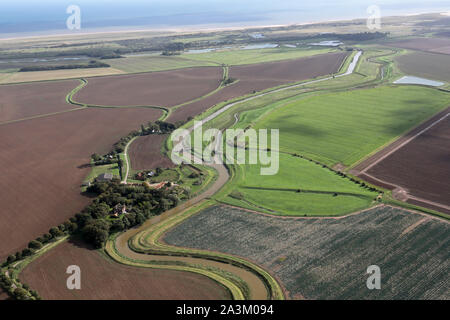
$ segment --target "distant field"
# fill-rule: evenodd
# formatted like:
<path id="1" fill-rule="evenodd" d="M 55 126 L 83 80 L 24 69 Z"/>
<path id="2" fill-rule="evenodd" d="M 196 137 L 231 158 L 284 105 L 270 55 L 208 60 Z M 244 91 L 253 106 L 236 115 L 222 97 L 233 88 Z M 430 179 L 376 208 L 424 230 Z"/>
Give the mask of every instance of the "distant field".
<path id="1" fill-rule="evenodd" d="M 20 279 L 39 292 L 44 299 L 55 300 L 67 299 L 72 300 L 131 300 L 135 299 L 142 300 L 155 300 L 168 299 L 173 300 L 208 299 L 231 299 L 227 290 L 211 279 L 194 273 L 166 270 L 130 267 L 119 264 L 101 256 L 98 251 L 92 250 L 80 242 L 66 242 L 49 251 L 28 266 L 20 275 Z M 67 290 L 66 283 L 67 277 L 66 270 L 68 266 L 75 264 L 81 268 L 82 278 L 82 285 L 81 290 Z"/>
<path id="2" fill-rule="evenodd" d="M 128 56 L 124 58 L 103 60 L 114 68 L 122 71 L 128 73 L 148 72 L 170 70 L 192 67 L 207 66 L 215 66 L 215 63 L 189 59 L 188 57 L 174 56 L 164 57 L 166 56 Z"/>
<path id="3" fill-rule="evenodd" d="M 228 50 L 204 53 L 188 54 L 181 56 L 192 60 L 207 61 L 221 64 L 234 65 L 252 64 L 277 61 L 289 59 L 293 59 L 336 51 L 335 49 L 324 48 L 320 49 L 306 49 L 284 48 L 272 48 L 268 49 L 237 50 Z"/>
<path id="4" fill-rule="evenodd" d="M 217 206 L 209 208 L 186 220 L 166 234 L 164 241 L 172 245 L 223 252 L 250 259 L 271 271 L 282 281 L 291 299 L 450 299 L 450 281 L 448 274 L 450 255 L 448 248 L 450 244 L 450 224 L 429 217 L 388 207 L 375 208 L 365 212 L 340 219 L 294 218 L 282 218 L 266 216 L 224 206 Z M 368 277 L 366 270 L 369 265 L 378 265 L 381 270 L 381 290 L 368 290 L 366 283 Z"/>
<path id="5" fill-rule="evenodd" d="M 413 39 L 404 40 L 396 42 L 388 43 L 390 46 L 408 49 L 423 51 L 439 53 L 446 54 L 450 55 L 450 38 L 415 38 Z"/>
<path id="6" fill-rule="evenodd" d="M 0 123 L 13 120 L 17 120 L 30 117 L 64 111 L 70 110 L 76 107 L 66 103 L 66 97 L 68 93 L 79 85 L 79 81 L 73 80 L 65 81 L 25 84 L 0 85 Z"/>
<path id="7" fill-rule="evenodd" d="M 88 79 L 88 84 L 73 97 L 77 102 L 96 105 L 117 106 L 172 106 L 198 98 L 216 89 L 220 84 L 223 77 L 223 69 L 220 67 L 199 67 L 186 69 L 148 73 L 103 77 Z"/>
<path id="8" fill-rule="evenodd" d="M 419 52 L 413 52 L 405 55 L 402 55 L 396 58 L 397 63 L 399 68 L 406 74 L 416 76 L 432 79 L 450 82 L 450 55 L 437 54 L 433 53 Z"/>
<path id="9" fill-rule="evenodd" d="M 436 90 L 417 86 L 386 86 L 370 89 L 333 93 L 309 97 L 302 99 L 269 113 L 257 124 L 256 128 L 273 128 L 280 129 L 280 146 L 281 150 L 300 153 L 319 160 L 326 164 L 331 165 L 341 163 L 347 166 L 351 165 L 410 129 L 429 118 L 434 114 L 448 106 L 450 102 L 450 95 Z"/>
<path id="10" fill-rule="evenodd" d="M 412 195 L 449 206 L 450 205 L 450 116 L 449 116 L 409 143 L 380 162 L 368 171 L 368 173 L 383 180 L 400 186 L 408 190 Z"/>
<path id="11" fill-rule="evenodd" d="M 335 53 L 324 54 L 296 59 L 266 63 L 261 63 L 252 65 L 232 66 L 229 71 L 229 76 L 234 79 L 240 80 L 203 99 L 183 106 L 178 109 L 170 115 L 169 120 L 172 121 L 184 120 L 191 116 L 195 116 L 219 103 L 235 98 L 281 85 L 296 82 L 330 74 L 337 72 L 347 55 L 347 52 L 333 52 Z"/>
<path id="12" fill-rule="evenodd" d="M 0 77 L 0 84 L 5 83 L 11 83 L 28 82 L 37 81 L 54 80 L 75 78 L 86 77 L 101 76 L 119 74 L 123 73 L 122 71 L 112 68 L 94 68 L 90 69 L 80 69 L 60 70 L 46 71 L 24 72 L 18 72 L 11 74 L 7 77 Z"/>
<path id="13" fill-rule="evenodd" d="M 341 215 L 369 207 L 377 196 L 377 192 L 371 192 L 325 168 L 307 160 L 284 154 L 280 154 L 279 172 L 275 175 L 264 176 L 260 175 L 260 165 L 243 165 L 238 169 L 237 176 L 233 181 L 233 192 L 223 200 L 227 203 L 259 211 L 280 215 L 312 216 L 317 215 Z M 242 201 L 237 195 L 242 196 Z"/>

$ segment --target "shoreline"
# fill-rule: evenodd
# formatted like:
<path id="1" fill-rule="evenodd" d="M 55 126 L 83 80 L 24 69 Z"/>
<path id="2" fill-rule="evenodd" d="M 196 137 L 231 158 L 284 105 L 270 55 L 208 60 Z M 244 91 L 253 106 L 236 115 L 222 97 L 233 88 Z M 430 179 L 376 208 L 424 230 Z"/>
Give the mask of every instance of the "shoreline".
<path id="1" fill-rule="evenodd" d="M 17 36 L 7 37 L 3 38 L 0 33 L 0 41 L 5 41 L 41 39 L 64 37 L 73 38 L 85 36 L 92 36 L 105 34 L 115 34 L 152 33 L 171 33 L 175 34 L 196 33 L 208 32 L 235 31 L 251 29 L 284 27 L 293 26 L 304 26 L 318 24 L 322 24 L 363 20 L 368 17 L 356 17 L 342 20 L 333 19 L 302 22 L 297 23 L 275 24 L 247 25 L 243 26 L 213 26 L 209 24 L 201 25 L 191 25 L 176 27 L 169 27 L 163 26 L 159 27 L 139 26 L 130 27 L 130 29 L 124 29 L 119 27 L 117 30 L 105 30 L 101 31 L 102 28 L 88 29 L 93 31 L 79 32 L 75 32 L 69 33 L 64 30 L 55 30 L 47 34 L 42 30 L 43 34 Z M 439 14 L 443 16 L 450 16 L 450 11 L 439 11 L 435 12 L 425 12 L 391 15 L 381 17 L 384 18 L 401 17 L 418 16 L 428 14 Z"/>

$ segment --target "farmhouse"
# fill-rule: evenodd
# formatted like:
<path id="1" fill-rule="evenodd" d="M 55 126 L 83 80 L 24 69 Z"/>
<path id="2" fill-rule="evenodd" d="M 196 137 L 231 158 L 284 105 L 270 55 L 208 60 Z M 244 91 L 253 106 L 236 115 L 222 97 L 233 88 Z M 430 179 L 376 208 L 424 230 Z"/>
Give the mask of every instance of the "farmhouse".
<path id="1" fill-rule="evenodd" d="M 95 179 L 99 182 L 107 181 L 111 181 L 113 177 L 113 174 L 111 173 L 104 173 L 102 174 L 101 174 Z"/>
<path id="2" fill-rule="evenodd" d="M 113 208 L 113 212 L 112 210 L 111 215 L 115 217 L 119 217 L 121 214 L 125 214 L 127 213 L 127 209 L 126 205 L 118 204 Z"/>

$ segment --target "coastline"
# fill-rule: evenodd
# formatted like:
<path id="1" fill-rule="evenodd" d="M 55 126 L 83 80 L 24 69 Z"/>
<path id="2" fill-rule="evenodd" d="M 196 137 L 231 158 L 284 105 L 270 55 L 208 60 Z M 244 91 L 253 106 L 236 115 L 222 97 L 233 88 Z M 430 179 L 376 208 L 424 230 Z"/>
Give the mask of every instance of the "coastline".
<path id="1" fill-rule="evenodd" d="M 236 25 L 222 26 L 208 24 L 200 25 L 189 25 L 177 27 L 156 26 L 154 27 L 147 26 L 121 27 L 108 29 L 108 28 L 85 29 L 87 32 L 68 32 L 64 29 L 43 31 L 38 34 L 25 33 L 23 36 L 16 36 L 8 37 L 8 34 L 0 35 L 0 40 L 5 42 L 9 41 L 41 39 L 64 37 L 76 38 L 77 37 L 113 34 L 155 33 L 160 34 L 179 34 L 209 32 L 234 31 L 240 31 L 249 29 L 268 28 L 272 28 L 292 26 L 305 26 L 317 24 L 321 24 L 356 21 L 368 18 L 366 17 L 357 17 L 342 20 L 336 19 L 320 20 L 294 23 L 278 24 L 261 24 L 241 23 L 241 26 Z M 399 14 L 383 16 L 382 18 L 403 17 L 416 16 L 428 14 L 439 14 L 443 16 L 450 16 L 450 11 L 438 11 L 434 12 L 424 12 Z"/>

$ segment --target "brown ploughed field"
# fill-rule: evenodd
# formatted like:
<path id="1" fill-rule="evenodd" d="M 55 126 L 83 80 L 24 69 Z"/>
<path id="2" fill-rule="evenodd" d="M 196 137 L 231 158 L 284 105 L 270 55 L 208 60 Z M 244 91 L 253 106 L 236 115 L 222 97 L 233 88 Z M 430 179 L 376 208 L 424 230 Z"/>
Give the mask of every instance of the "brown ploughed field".
<path id="1" fill-rule="evenodd" d="M 60 224 L 83 208 L 90 200 L 80 194 L 80 185 L 90 169 L 86 167 L 90 160 L 90 155 L 94 153 L 102 154 L 108 152 L 114 143 L 131 131 L 139 128 L 141 124 L 156 120 L 162 114 L 159 110 L 147 108 L 125 108 L 121 109 L 89 108 L 47 117 L 0 125 L 0 167 L 2 171 L 0 182 L 0 261 L 8 255 L 24 248 L 29 241 L 47 232 L 52 227 Z"/>
<path id="2" fill-rule="evenodd" d="M 418 38 L 414 39 L 406 40 L 395 42 L 390 43 L 387 45 L 394 47 L 409 49 L 423 51 L 438 53 L 446 54 L 450 54 L 450 38 Z"/>
<path id="3" fill-rule="evenodd" d="M 7 300 L 9 300 L 9 296 L 1 287 L 0 289 L 0 301 Z"/>
<path id="4" fill-rule="evenodd" d="M 178 271 L 138 268 L 130 267 L 116 263 L 103 256 L 97 251 L 86 248 L 84 244 L 75 241 L 64 243 L 46 253 L 31 264 L 21 273 L 20 278 L 23 282 L 28 284 L 39 292 L 43 299 L 58 300 L 62 299 L 79 300 L 123 300 L 158 300 L 162 299 L 179 300 L 207 300 L 212 299 L 216 300 L 231 299 L 228 291 L 218 283 L 206 277 L 194 273 Z M 66 284 L 67 279 L 66 268 L 71 265 L 78 265 L 81 270 L 81 290 L 68 290 Z"/>
<path id="5" fill-rule="evenodd" d="M 223 72 L 221 67 L 197 67 L 171 71 L 124 75 L 100 77 L 88 79 L 88 84 L 75 95 L 74 99 L 78 102 L 94 105 L 119 106 L 161 106 L 168 107 L 177 105 L 200 97 L 216 89 L 222 80 Z"/>
<path id="6" fill-rule="evenodd" d="M 171 114 L 169 120 L 173 122 L 187 119 L 203 112 L 213 106 L 221 102 L 245 95 L 250 94 L 254 91 L 260 91 L 281 85 L 309 79 L 334 73 L 338 71 L 347 54 L 348 53 L 342 52 L 324 54 L 298 59 L 275 62 L 250 65 L 232 66 L 229 73 L 230 77 L 240 81 L 235 83 L 204 99 L 181 107 Z"/>
<path id="7" fill-rule="evenodd" d="M 128 153 L 130 158 L 131 164 L 131 168 L 137 170 L 154 169 L 158 167 L 165 168 L 170 168 L 175 166 L 173 162 L 168 158 L 161 153 L 161 147 L 168 135 L 150 135 L 138 138 L 130 145 Z"/>
<path id="8" fill-rule="evenodd" d="M 450 119 L 449 116 L 419 136 L 387 157 L 368 170 L 369 174 L 385 181 L 399 186 L 405 189 L 413 196 L 448 206 L 450 206 Z"/>
<path id="9" fill-rule="evenodd" d="M 69 81 L 48 82 L 28 84 L 6 85 L 0 85 L 0 123 L 46 114 L 64 111 L 72 109 L 76 107 L 66 103 L 65 99 L 67 94 L 80 83 L 76 80 L 67 80 Z"/>

